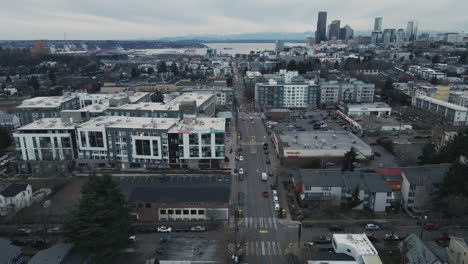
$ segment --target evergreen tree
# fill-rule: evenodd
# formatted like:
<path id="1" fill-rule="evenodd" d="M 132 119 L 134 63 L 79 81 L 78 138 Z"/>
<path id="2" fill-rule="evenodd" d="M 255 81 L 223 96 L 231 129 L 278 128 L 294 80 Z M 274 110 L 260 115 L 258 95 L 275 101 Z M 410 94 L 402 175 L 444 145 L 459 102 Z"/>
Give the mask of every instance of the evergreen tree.
<path id="1" fill-rule="evenodd" d="M 140 74 L 140 72 L 137 68 L 133 67 L 131 71 L 131 75 L 132 79 L 136 79 Z"/>
<path id="2" fill-rule="evenodd" d="M 355 163 L 357 159 L 356 158 L 358 155 L 355 150 L 354 147 L 350 147 L 352 148 L 347 152 L 345 154 L 342 169 L 342 171 L 353 171 L 355 167 L 354 164 Z"/>
<path id="3" fill-rule="evenodd" d="M 159 65 L 158 66 L 158 73 L 163 73 L 167 72 L 167 66 L 165 61 L 161 61 Z"/>
<path id="4" fill-rule="evenodd" d="M 128 242 L 128 236 L 130 224 L 129 211 L 126 206 L 126 202 L 117 185 L 108 174 L 100 177 L 92 175 L 83 186 L 81 192 L 81 197 L 78 205 L 72 212 L 70 216 L 64 223 L 64 234 L 67 241 L 74 243 L 77 247 L 90 252 L 93 263 L 113 263 L 112 260 L 117 254 Z"/>
<path id="5" fill-rule="evenodd" d="M 5 80 L 5 83 L 11 83 L 12 81 L 10 76 L 8 75 Z"/>
<path id="6" fill-rule="evenodd" d="M 36 76 L 32 76 L 31 79 L 31 86 L 32 86 L 34 90 L 38 90 L 40 87 L 40 85 L 38 80 Z"/>
<path id="7" fill-rule="evenodd" d="M 154 73 L 154 71 L 155 73 L 154 68 L 150 67 L 147 69 L 147 73 L 150 75 Z"/>
<path id="8" fill-rule="evenodd" d="M 418 164 L 422 165 L 425 164 L 430 164 L 433 162 L 435 154 L 436 154 L 435 149 L 435 145 L 431 143 L 428 143 L 424 145 L 421 153 L 418 157 Z"/>
<path id="9" fill-rule="evenodd" d="M 173 72 L 176 77 L 179 73 L 179 70 L 175 62 L 173 62 L 171 66 L 171 72 Z"/>
<path id="10" fill-rule="evenodd" d="M 5 149 L 11 145 L 12 141 L 12 139 L 10 133 L 5 129 L 1 127 L 0 128 L 0 153 L 3 153 Z"/>
<path id="11" fill-rule="evenodd" d="M 298 69 L 297 64 L 295 60 L 291 60 L 288 64 L 287 66 L 287 70 L 290 71 L 296 71 Z"/>

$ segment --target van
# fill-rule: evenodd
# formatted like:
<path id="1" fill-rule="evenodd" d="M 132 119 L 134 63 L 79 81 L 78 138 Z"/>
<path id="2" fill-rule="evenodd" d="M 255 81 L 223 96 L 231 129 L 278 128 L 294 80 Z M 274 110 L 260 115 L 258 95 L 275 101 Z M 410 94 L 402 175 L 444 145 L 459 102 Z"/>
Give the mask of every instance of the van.
<path id="1" fill-rule="evenodd" d="M 262 172 L 262 173 L 261 177 L 262 181 L 267 181 L 268 177 L 266 172 Z"/>

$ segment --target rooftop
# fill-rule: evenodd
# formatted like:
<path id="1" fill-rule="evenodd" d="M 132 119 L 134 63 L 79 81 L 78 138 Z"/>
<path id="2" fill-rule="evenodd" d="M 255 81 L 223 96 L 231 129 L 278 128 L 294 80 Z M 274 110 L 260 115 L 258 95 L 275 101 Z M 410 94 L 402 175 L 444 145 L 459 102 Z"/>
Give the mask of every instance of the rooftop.
<path id="1" fill-rule="evenodd" d="M 391 107 L 387 104 L 382 102 L 373 102 L 375 103 L 371 103 L 355 104 L 348 104 L 347 107 L 350 108 L 360 108 L 358 109 L 367 108 L 389 108 Z"/>
<path id="2" fill-rule="evenodd" d="M 312 149 L 331 150 L 335 149 L 348 151 L 352 147 L 356 148 L 358 153 L 362 152 L 366 153 L 371 151 L 371 148 L 359 138 L 350 132 L 344 131 L 336 131 L 332 132 L 320 131 L 296 131 L 294 132 L 285 132 L 279 135 L 282 142 L 286 143 L 284 147 L 285 149 L 304 150 Z"/>
<path id="3" fill-rule="evenodd" d="M 59 118 L 43 118 L 18 128 L 18 131 L 31 130 L 38 130 L 42 129 L 51 130 L 73 130 L 75 127 L 73 123 L 65 122 L 61 122 L 63 121 Z"/>
<path id="4" fill-rule="evenodd" d="M 14 258 L 21 254 L 21 249 L 11 244 L 11 242 L 5 239 L 1 238 L 0 239 L 0 253 L 1 251 L 0 258 L 0 263 L 10 263 L 9 261 Z"/>
<path id="5" fill-rule="evenodd" d="M 59 107 L 64 103 L 75 98 L 76 98 L 76 96 L 68 95 L 63 95 L 65 96 L 60 96 L 40 97 L 36 97 L 24 100 L 21 105 L 20 104 L 17 108 L 21 109 L 34 108 L 55 108 Z"/>
<path id="6" fill-rule="evenodd" d="M 3 190 L 0 193 L 3 197 L 14 197 L 21 192 L 26 190 L 29 185 L 30 184 L 11 184 L 8 186 Z"/>
<path id="7" fill-rule="evenodd" d="M 196 93 L 185 93 L 167 103 L 169 104 L 167 105 L 178 105 L 186 101 L 196 101 L 196 106 L 198 107 L 204 103 L 208 100 L 213 97 L 215 97 L 216 96 L 212 94 Z"/>
<path id="8" fill-rule="evenodd" d="M 177 104 L 172 105 L 160 103 L 142 102 L 143 103 L 127 104 L 123 105 L 119 107 L 117 107 L 117 109 L 124 110 L 135 110 L 154 111 L 178 111 L 179 109 L 179 105 Z"/>
<path id="9" fill-rule="evenodd" d="M 74 246 L 71 244 L 64 244 L 60 243 L 55 245 L 50 248 L 43 250 L 42 250 L 37 253 L 29 260 L 28 264 L 61 264 L 63 260 L 72 248 Z"/>
<path id="10" fill-rule="evenodd" d="M 454 104 L 450 103 L 440 100 L 431 97 L 420 95 L 414 97 L 420 99 L 422 99 L 421 100 L 435 104 L 440 105 L 453 110 L 460 111 L 468 111 L 468 108 Z"/>
<path id="11" fill-rule="evenodd" d="M 378 255 L 378 252 L 369 240 L 366 234 L 333 234 L 333 239 L 336 243 L 337 245 L 340 244 L 345 245 L 349 248 L 353 248 L 360 256 L 369 255 Z"/>
<path id="12" fill-rule="evenodd" d="M 430 250 L 418 236 L 414 234 L 410 234 L 405 240 L 399 243 L 399 247 L 402 248 L 404 247 L 404 250 L 408 263 L 420 264 L 435 263 L 440 261 L 436 255 Z"/>
<path id="13" fill-rule="evenodd" d="M 448 171 L 450 167 L 450 164 L 438 164 L 436 165 L 428 165 L 412 167 L 406 167 L 402 168 L 402 173 L 408 180 L 410 184 L 420 185 L 424 185 L 424 184 L 429 178 L 433 184 L 437 184 L 442 182 Z"/>
<path id="14" fill-rule="evenodd" d="M 126 128 L 149 129 L 156 129 L 167 130 L 173 126 L 178 122 L 178 119 L 172 118 L 157 118 L 135 117 L 109 116 L 101 116 L 92 119 L 80 125 L 79 124 L 79 128 L 107 127 L 108 128 Z"/>

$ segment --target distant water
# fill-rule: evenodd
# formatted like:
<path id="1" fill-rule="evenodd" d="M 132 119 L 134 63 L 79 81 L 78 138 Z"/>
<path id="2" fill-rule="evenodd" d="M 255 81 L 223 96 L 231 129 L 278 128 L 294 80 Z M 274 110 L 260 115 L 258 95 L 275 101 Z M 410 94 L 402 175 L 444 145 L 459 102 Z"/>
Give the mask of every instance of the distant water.
<path id="1" fill-rule="evenodd" d="M 238 54 L 247 54 L 251 51 L 257 52 L 258 51 L 270 50 L 274 50 L 275 47 L 275 43 L 205 43 L 203 44 L 209 47 L 209 48 L 216 49 L 218 53 L 233 55 Z M 150 54 L 157 54 L 186 53 L 200 55 L 206 54 L 207 48 L 200 48 L 196 49 L 152 49 L 140 50 L 143 52 Z M 305 46 L 305 43 L 285 43 L 285 46 Z"/>

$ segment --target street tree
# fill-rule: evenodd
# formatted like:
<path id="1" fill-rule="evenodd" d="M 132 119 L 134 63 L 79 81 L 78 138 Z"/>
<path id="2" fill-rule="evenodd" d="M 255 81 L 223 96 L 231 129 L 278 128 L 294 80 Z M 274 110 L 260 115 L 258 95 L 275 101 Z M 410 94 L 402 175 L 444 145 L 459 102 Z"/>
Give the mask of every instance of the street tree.
<path id="1" fill-rule="evenodd" d="M 130 224 L 129 212 L 124 198 L 118 186 L 109 175 L 100 176 L 92 175 L 83 186 L 81 192 L 81 196 L 78 206 L 74 208 L 64 224 L 64 235 L 67 241 L 75 244 L 75 246 L 90 253 L 92 258 L 92 263 L 113 263 L 114 257 L 118 254 L 119 250 L 125 247 L 128 241 L 128 237 Z"/>
<path id="2" fill-rule="evenodd" d="M 342 169 L 342 171 L 353 171 L 355 167 L 354 164 L 356 162 L 358 154 L 357 154 L 355 149 L 353 148 L 355 147 L 351 147 L 351 149 L 347 152 L 345 153 L 344 158 Z"/>
<path id="3" fill-rule="evenodd" d="M 167 72 L 167 66 L 165 61 L 161 61 L 158 66 L 158 73 L 163 73 Z"/>
<path id="4" fill-rule="evenodd" d="M 31 86 L 32 86 L 34 90 L 38 90 L 40 87 L 39 81 L 38 80 L 36 76 L 32 76 L 30 82 L 31 82 Z"/>
<path id="5" fill-rule="evenodd" d="M 432 163 L 436 153 L 435 146 L 433 143 L 428 143 L 423 146 L 421 154 L 418 157 L 418 164 L 422 165 L 425 164 L 430 164 Z"/>
<path id="6" fill-rule="evenodd" d="M 0 127 L 0 153 L 3 153 L 5 149 L 11 145 L 12 141 L 11 135 L 10 134 L 7 129 Z"/>
<path id="7" fill-rule="evenodd" d="M 136 79 L 140 74 L 140 72 L 137 68 L 133 67 L 131 71 L 131 77 L 132 79 Z"/>

